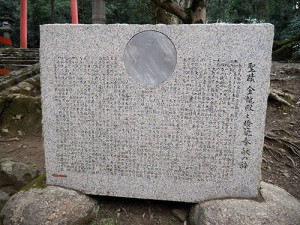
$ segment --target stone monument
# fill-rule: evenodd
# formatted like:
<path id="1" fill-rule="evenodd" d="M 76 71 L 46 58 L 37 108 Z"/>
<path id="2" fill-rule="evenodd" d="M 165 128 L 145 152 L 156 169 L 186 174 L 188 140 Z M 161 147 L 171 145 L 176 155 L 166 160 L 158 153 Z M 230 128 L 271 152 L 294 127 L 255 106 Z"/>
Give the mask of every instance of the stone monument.
<path id="1" fill-rule="evenodd" d="M 252 198 L 257 197 L 259 188 L 264 132 L 264 126 L 267 103 L 273 34 L 272 24 L 244 25 L 213 24 L 208 25 L 41 25 L 41 70 L 44 144 L 46 156 L 47 183 L 79 190 L 88 194 L 190 202 L 197 202 L 210 199 L 231 197 Z"/>

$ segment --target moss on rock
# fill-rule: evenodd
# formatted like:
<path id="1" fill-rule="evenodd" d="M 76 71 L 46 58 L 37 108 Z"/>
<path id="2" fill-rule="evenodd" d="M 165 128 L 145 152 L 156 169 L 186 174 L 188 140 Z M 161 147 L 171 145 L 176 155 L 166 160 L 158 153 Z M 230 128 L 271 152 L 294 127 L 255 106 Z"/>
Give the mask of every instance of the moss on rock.
<path id="1" fill-rule="evenodd" d="M 8 104 L 5 105 L 2 111 L 0 121 L 0 127 L 8 129 L 11 132 L 23 131 L 24 132 L 38 132 L 41 128 L 41 120 L 42 116 L 41 107 L 41 97 L 35 97 L 18 94 L 11 94 L 7 96 L 7 100 Z"/>
<path id="2" fill-rule="evenodd" d="M 46 173 L 43 173 L 41 174 L 36 178 L 29 183 L 25 186 L 20 189 L 19 192 L 24 192 L 29 190 L 33 188 L 44 189 L 46 186 L 47 188 L 46 181 Z"/>
<path id="3" fill-rule="evenodd" d="M 300 56 L 297 57 L 296 51 L 299 51 L 300 41 L 300 35 L 297 35 L 297 36 L 289 38 L 289 39 L 277 41 L 274 41 L 273 46 L 272 60 L 276 61 L 289 60 L 299 60 L 299 58 Z"/>
<path id="4" fill-rule="evenodd" d="M 7 104 L 7 96 L 0 96 L 0 118 L 1 116 L 1 115 L 5 108 Z"/>

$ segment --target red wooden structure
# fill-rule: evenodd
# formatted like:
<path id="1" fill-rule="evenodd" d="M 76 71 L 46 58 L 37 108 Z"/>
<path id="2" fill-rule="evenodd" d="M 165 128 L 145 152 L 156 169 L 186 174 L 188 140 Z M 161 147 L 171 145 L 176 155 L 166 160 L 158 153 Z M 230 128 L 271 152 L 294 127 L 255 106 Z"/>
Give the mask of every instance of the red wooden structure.
<path id="1" fill-rule="evenodd" d="M 20 5 L 20 48 L 27 48 L 27 0 L 21 0 Z"/>
<path id="2" fill-rule="evenodd" d="M 20 48 L 27 48 L 27 0 L 20 0 Z M 70 0 L 71 12 L 72 20 L 72 24 L 78 24 L 78 17 L 77 0 Z M 10 39 L 3 37 L 0 36 L 0 43 L 2 43 L 6 45 L 12 46 L 12 42 Z M 10 70 L 0 68 L 0 76 L 4 75 L 11 72 Z"/>
<path id="3" fill-rule="evenodd" d="M 7 74 L 11 72 L 11 70 L 4 69 L 0 69 L 0 76 L 6 75 Z"/>
<path id="4" fill-rule="evenodd" d="M 20 48 L 27 48 L 27 0 L 19 0 L 21 1 L 20 4 Z M 72 24 L 78 24 L 78 13 L 77 4 L 77 0 L 70 0 L 71 10 L 72 20 Z"/>
<path id="5" fill-rule="evenodd" d="M 78 24 L 78 13 L 77 4 L 77 0 L 70 0 L 71 7 L 72 23 L 73 24 Z"/>
<path id="6" fill-rule="evenodd" d="M 0 43 L 10 46 L 12 46 L 12 40 L 4 37 L 0 36 Z"/>

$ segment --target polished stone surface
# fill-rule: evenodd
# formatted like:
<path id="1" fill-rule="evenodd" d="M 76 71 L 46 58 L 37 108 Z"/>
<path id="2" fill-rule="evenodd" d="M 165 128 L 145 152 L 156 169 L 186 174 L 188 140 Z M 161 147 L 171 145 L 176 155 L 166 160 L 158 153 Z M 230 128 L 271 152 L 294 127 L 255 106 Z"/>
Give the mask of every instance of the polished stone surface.
<path id="1" fill-rule="evenodd" d="M 157 85 L 161 83 L 170 77 L 174 70 L 176 65 L 176 50 L 174 45 L 169 38 L 165 35 L 159 32 L 155 31 L 144 31 L 134 36 L 128 43 L 125 50 L 124 57 L 124 61 L 125 67 L 132 79 L 141 84 L 146 86 Z"/>
<path id="2" fill-rule="evenodd" d="M 41 26 L 41 73 L 44 141 L 46 161 L 47 183 L 79 190 L 89 194 L 190 202 L 196 202 L 210 199 L 231 197 L 244 198 L 257 197 L 261 175 L 261 166 L 265 118 L 269 88 L 269 79 L 273 34 L 273 26 L 269 24 L 245 25 L 214 24 L 208 25 L 47 25 Z M 137 52 L 131 55 L 132 47 Z M 150 40 L 143 43 L 150 36 Z"/>

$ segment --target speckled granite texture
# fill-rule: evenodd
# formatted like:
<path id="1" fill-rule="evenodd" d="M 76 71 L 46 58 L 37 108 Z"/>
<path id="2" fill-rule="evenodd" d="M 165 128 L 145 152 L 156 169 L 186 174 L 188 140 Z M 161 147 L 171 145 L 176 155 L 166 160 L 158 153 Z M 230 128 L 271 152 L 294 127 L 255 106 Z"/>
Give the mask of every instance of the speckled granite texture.
<path id="1" fill-rule="evenodd" d="M 155 25 L 41 25 L 41 70 L 44 142 L 46 157 L 47 183 L 79 190 L 89 194 L 190 202 L 195 202 L 211 199 L 231 197 L 253 198 L 257 196 L 260 178 L 265 117 L 269 87 L 269 78 L 273 32 L 273 26 L 269 24 L 243 25 L 212 24 L 214 25 L 179 25 L 173 26 Z M 133 37 L 141 32 L 148 30 L 162 32 L 176 47 L 168 53 L 164 46 L 155 46 L 159 41 L 153 41 L 151 35 L 139 49 L 135 43 L 125 56 L 126 46 Z M 171 56 L 170 69 L 165 68 L 165 63 L 159 63 L 156 57 L 167 61 Z M 151 83 L 138 82 L 139 76 L 152 82 L 152 75 L 158 80 Z M 163 71 L 171 71 L 173 74 L 161 78 Z M 175 59 L 177 62 L 173 73 L 171 69 Z M 128 66 L 134 71 L 132 75 L 128 74 Z M 149 49 L 158 49 L 159 54 L 153 51 Z M 131 49 L 142 52 L 131 53 Z M 136 40 L 140 44 L 144 41 Z"/>

